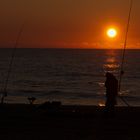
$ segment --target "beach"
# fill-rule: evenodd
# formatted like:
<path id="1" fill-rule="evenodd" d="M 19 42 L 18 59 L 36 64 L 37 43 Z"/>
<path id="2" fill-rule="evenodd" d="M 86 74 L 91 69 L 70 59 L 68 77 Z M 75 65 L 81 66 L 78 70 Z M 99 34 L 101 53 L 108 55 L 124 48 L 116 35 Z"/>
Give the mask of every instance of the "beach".
<path id="1" fill-rule="evenodd" d="M 140 138 L 139 128 L 140 124 L 140 107 L 115 107 L 115 117 L 104 117 L 104 107 L 94 106 L 72 106 L 60 105 L 52 107 L 44 104 L 42 105 L 17 104 L 5 104 L 0 106 L 0 134 L 1 140 L 8 140 L 12 139 L 17 140 L 17 139 L 24 140 L 40 140 L 38 139 L 45 140 L 43 139 L 54 140 L 58 139 L 65 140 L 107 140 L 105 139 L 112 140 L 139 140 Z"/>
<path id="2" fill-rule="evenodd" d="M 1 1 L 0 8 L 0 15 L 1 19 L 0 30 L 0 96 L 1 100 L 0 105 L 0 140 L 140 140 L 140 48 L 140 18 L 140 1 L 128 0 L 86 0 L 88 1 L 80 0 L 45 0 L 32 0 L 28 1 L 20 0 L 7 1 Z"/>

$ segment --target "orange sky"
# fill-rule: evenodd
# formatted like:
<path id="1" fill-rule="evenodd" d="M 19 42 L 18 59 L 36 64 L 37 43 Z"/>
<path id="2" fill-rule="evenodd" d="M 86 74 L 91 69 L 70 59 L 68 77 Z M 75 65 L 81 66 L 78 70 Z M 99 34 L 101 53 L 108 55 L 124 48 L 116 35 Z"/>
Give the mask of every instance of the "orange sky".
<path id="1" fill-rule="evenodd" d="M 25 22 L 25 26 L 21 37 L 20 38 L 20 47 L 42 47 L 73 48 L 96 48 L 100 49 L 105 48 L 122 48 L 124 40 L 124 33 L 125 33 L 129 7 L 129 0 L 67 0 L 7 0 L 1 1 L 0 8 L 0 47 L 12 47 L 17 37 L 17 34 L 22 24 Z M 127 48 L 140 48 L 140 16 L 139 12 L 140 8 L 140 1 L 136 0 L 134 2 L 131 21 L 128 37 L 128 44 Z M 112 40 L 106 37 L 105 32 L 106 28 L 111 25 L 116 26 L 119 32 L 117 38 L 113 39 Z"/>

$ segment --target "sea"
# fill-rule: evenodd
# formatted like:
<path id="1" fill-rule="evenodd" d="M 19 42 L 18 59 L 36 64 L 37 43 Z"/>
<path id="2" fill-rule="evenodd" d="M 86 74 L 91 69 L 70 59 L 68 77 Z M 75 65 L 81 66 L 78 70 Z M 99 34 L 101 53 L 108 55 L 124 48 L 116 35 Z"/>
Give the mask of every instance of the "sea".
<path id="1" fill-rule="evenodd" d="M 5 103 L 22 103 L 29 104 L 28 97 L 35 97 L 36 99 L 35 104 L 41 104 L 48 101 L 60 101 L 64 104 L 69 105 L 104 105 L 106 99 L 105 96 L 105 88 L 104 83 L 106 79 L 105 74 L 107 72 L 112 72 L 119 80 L 119 76 L 122 59 L 122 54 L 123 50 L 113 50 L 107 49 L 103 50 L 93 49 L 37 49 L 34 48 L 30 49 L 26 49 L 20 48 L 15 50 L 6 48 L 0 48 L 0 92 L 2 96 L 5 86 L 7 93 L 7 97 L 5 97 Z M 140 106 L 140 50 L 126 50 L 125 54 L 124 65 L 124 73 L 122 77 L 121 88 L 118 99 L 118 106 L 127 106 L 126 102 L 131 106 Z"/>

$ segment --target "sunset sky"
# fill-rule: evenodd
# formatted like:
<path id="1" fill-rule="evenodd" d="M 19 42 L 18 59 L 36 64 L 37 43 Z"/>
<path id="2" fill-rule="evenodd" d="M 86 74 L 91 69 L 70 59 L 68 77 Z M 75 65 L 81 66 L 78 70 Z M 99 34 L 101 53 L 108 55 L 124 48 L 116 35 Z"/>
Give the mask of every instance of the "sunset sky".
<path id="1" fill-rule="evenodd" d="M 23 23 L 25 23 L 24 29 L 20 38 L 20 47 L 41 47 L 46 48 L 50 47 L 63 48 L 95 48 L 99 49 L 106 48 L 122 48 L 123 46 L 124 39 L 127 21 L 130 2 L 129 0 L 4 0 L 0 2 L 0 47 L 13 47 L 19 31 Z M 134 0 L 133 8 L 132 11 L 130 27 L 128 37 L 128 44 L 127 48 L 140 48 L 140 0 Z M 118 32 L 117 37 L 112 39 L 107 37 L 105 33 L 108 27 L 112 27 L 110 26 L 116 27 Z"/>

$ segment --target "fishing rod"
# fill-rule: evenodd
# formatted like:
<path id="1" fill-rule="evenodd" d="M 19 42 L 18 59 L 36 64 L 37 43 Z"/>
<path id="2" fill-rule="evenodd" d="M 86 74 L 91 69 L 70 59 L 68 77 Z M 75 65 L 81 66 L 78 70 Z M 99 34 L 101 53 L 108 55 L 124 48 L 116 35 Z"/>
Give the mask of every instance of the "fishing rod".
<path id="1" fill-rule="evenodd" d="M 13 49 L 11 58 L 8 69 L 7 74 L 7 75 L 4 86 L 3 93 L 1 99 L 1 104 L 5 103 L 4 102 L 4 99 L 7 95 L 7 89 L 10 76 L 12 69 L 13 62 L 15 55 L 16 50 L 19 42 L 20 37 L 23 31 L 24 25 L 25 24 L 23 24 L 20 29 L 17 35 L 17 39 L 16 39 L 14 48 Z"/>
<path id="2" fill-rule="evenodd" d="M 125 54 L 127 45 L 128 35 L 129 28 L 130 24 L 131 15 L 133 3 L 133 0 L 131 0 L 130 3 L 130 7 L 129 11 L 127 24 L 125 38 L 124 42 L 124 46 L 122 56 L 122 60 L 120 69 L 119 80 L 119 86 L 118 87 L 120 93 L 121 87 L 122 77 L 124 73 L 124 66 Z M 119 96 L 122 101 L 128 106 L 130 106 L 127 102 L 123 97 Z"/>

